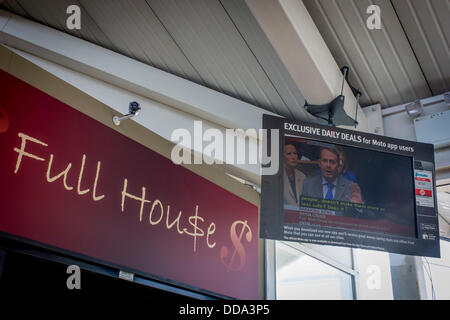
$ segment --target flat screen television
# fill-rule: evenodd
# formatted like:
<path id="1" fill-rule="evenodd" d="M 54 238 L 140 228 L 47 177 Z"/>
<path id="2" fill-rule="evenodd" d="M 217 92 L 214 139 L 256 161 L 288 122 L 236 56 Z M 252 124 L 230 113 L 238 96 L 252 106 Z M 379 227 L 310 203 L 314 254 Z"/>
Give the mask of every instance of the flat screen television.
<path id="1" fill-rule="evenodd" d="M 291 121 L 281 118 L 265 115 L 263 119 L 263 128 L 268 130 L 268 142 L 272 139 L 271 135 L 277 134 L 279 145 L 279 170 L 275 175 L 262 175 L 262 188 L 260 234 L 261 238 L 368 249 L 413 255 L 436 257 L 440 256 L 438 219 L 435 192 L 434 152 L 433 145 L 398 139 L 323 125 Z"/>

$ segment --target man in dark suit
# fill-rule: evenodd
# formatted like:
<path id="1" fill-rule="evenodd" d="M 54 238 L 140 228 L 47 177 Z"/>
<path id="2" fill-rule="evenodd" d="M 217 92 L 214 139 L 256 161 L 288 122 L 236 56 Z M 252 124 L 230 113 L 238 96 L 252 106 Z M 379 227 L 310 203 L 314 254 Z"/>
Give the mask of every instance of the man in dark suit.
<path id="1" fill-rule="evenodd" d="M 306 178 L 303 185 L 302 196 L 344 201 L 362 204 L 361 190 L 357 184 L 349 180 L 338 174 L 339 162 L 339 154 L 336 149 L 329 147 L 322 147 L 320 151 L 319 166 L 322 174 Z"/>

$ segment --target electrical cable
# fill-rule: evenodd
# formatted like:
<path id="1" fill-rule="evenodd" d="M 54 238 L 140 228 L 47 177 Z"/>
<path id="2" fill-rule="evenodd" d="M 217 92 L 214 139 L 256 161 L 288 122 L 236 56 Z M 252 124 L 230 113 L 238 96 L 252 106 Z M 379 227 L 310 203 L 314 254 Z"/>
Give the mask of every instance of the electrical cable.
<path id="1" fill-rule="evenodd" d="M 423 257 L 425 260 L 428 267 L 428 271 L 427 268 L 424 268 L 427 273 L 428 276 L 430 280 L 432 293 L 432 300 L 436 300 L 436 296 L 433 281 L 431 271 L 430 263 L 429 263 L 427 258 L 425 257 Z"/>

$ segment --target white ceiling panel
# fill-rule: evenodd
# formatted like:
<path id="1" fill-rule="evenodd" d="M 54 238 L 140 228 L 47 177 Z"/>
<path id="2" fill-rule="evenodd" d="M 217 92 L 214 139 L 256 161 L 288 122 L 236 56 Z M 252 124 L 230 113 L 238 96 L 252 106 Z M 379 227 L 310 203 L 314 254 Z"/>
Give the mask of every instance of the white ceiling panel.
<path id="1" fill-rule="evenodd" d="M 15 13 L 76 36 L 163 70 L 289 118 L 300 118 L 300 109 L 304 104 L 304 98 L 243 0 L 72 0 L 7 0 L 1 6 Z M 67 30 L 65 23 L 67 18 L 66 7 L 72 4 L 80 5 L 82 15 L 82 28 L 78 31 Z"/>
<path id="2" fill-rule="evenodd" d="M 65 0 L 51 1 L 29 0 L 25 1 L 9 0 L 5 0 L 3 5 L 11 11 L 19 15 L 26 17 L 43 24 L 63 31 L 70 34 L 112 50 L 116 50 L 112 43 L 86 11 L 82 11 L 82 30 L 69 30 L 66 25 L 68 14 L 66 13 L 67 7 L 74 4 L 82 7 L 78 0 Z"/>
<path id="3" fill-rule="evenodd" d="M 393 4 L 407 36 L 422 68 L 426 78 L 432 91 L 432 95 L 436 95 L 441 94 L 450 90 L 450 0 L 393 0 Z"/>
<path id="4" fill-rule="evenodd" d="M 349 81 L 364 93 L 361 99 L 362 105 L 380 103 L 384 106 L 390 106 L 430 96 L 431 92 L 422 71 L 400 23 L 390 0 L 308 0 L 304 3 L 336 60 L 339 66 L 349 65 L 350 69 Z M 366 24 L 369 15 L 365 12 L 370 4 L 377 4 L 381 10 L 382 28 L 378 30 L 369 30 Z"/>
<path id="5" fill-rule="evenodd" d="M 276 112 L 274 106 L 284 106 L 284 103 L 239 32 L 231 19 L 219 1 L 202 0 L 192 1 L 166 0 L 147 0 L 157 15 L 196 69 L 205 80 L 205 82 L 211 83 L 220 91 L 256 105 L 265 107 L 272 111 Z M 286 107 L 283 114 L 289 113 Z"/>
<path id="6" fill-rule="evenodd" d="M 221 92 L 290 118 L 299 118 L 304 98 L 243 0 L 24 0 L 6 0 L 0 5 L 8 10 L 143 62 Z M 450 90 L 450 0 L 303 0 L 339 66 L 350 65 L 350 82 L 363 92 L 362 105 L 380 103 L 384 106 L 396 105 L 442 93 Z M 78 4 L 82 10 L 82 30 L 68 30 L 65 24 L 67 17 L 65 10 L 71 4 Z M 381 7 L 382 30 L 369 30 L 366 25 L 367 16 L 366 9 L 371 3 Z"/>
<path id="7" fill-rule="evenodd" d="M 144 0 L 80 0 L 84 8 L 93 18 L 119 51 L 130 57 L 158 68 L 191 80 L 197 82 L 201 82 L 200 78 L 197 73 L 162 25 L 149 6 Z"/>

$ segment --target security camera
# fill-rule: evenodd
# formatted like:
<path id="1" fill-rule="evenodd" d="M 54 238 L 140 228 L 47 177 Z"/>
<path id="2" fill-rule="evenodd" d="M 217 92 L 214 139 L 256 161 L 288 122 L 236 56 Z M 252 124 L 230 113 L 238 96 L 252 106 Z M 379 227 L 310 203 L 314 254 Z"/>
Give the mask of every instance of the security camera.
<path id="1" fill-rule="evenodd" d="M 138 102 L 134 101 L 132 102 L 130 102 L 129 107 L 129 113 L 135 115 L 137 115 L 140 109 L 141 109 Z"/>
<path id="2" fill-rule="evenodd" d="M 131 118 L 138 114 L 140 109 L 141 109 L 138 102 L 134 101 L 129 103 L 129 112 L 128 114 L 123 116 L 123 117 L 114 116 L 113 119 L 113 123 L 116 125 L 120 125 L 120 122 L 127 119 Z"/>

